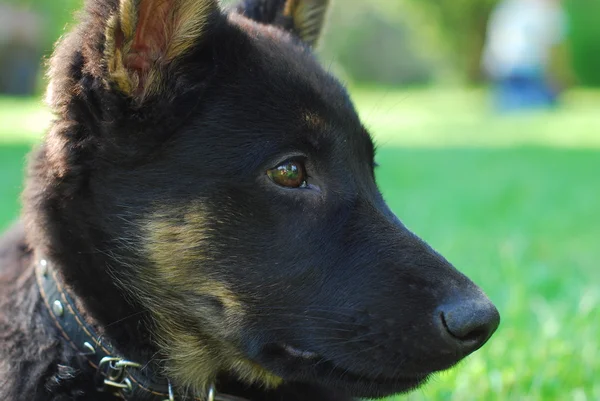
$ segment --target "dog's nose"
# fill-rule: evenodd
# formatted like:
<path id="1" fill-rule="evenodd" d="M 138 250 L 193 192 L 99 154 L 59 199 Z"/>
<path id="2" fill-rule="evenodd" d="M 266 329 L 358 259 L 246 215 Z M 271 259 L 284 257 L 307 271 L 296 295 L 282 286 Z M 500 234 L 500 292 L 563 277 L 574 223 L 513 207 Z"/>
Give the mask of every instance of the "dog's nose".
<path id="1" fill-rule="evenodd" d="M 482 346 L 491 336 L 496 330 L 500 321 L 500 315 L 496 308 L 486 296 L 482 294 L 472 298 L 451 301 L 441 306 L 438 310 L 439 327 L 444 337 L 460 351 L 466 354 L 473 352 Z"/>

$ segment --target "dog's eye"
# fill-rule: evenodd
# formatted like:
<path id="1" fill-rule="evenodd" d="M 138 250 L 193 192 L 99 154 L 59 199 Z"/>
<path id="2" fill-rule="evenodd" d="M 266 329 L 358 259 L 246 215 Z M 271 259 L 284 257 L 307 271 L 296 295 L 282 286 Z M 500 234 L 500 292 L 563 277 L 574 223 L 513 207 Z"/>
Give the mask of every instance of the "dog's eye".
<path id="1" fill-rule="evenodd" d="M 302 188 L 307 186 L 307 181 L 306 183 L 307 176 L 304 164 L 300 161 L 286 161 L 278 166 L 267 171 L 267 175 L 277 184 L 284 187 L 293 188 Z"/>

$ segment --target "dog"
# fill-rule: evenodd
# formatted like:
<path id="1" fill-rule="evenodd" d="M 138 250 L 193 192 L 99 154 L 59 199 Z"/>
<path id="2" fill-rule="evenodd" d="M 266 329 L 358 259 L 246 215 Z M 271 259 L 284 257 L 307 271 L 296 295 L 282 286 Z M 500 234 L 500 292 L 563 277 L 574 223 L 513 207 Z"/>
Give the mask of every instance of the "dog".
<path id="1" fill-rule="evenodd" d="M 0 397 L 4 400 L 147 400 L 348 401 L 362 397 L 377 398 L 413 390 L 482 346 L 499 326 L 499 312 L 481 290 L 399 221 L 385 203 L 375 183 L 375 148 L 344 87 L 318 64 L 313 52 L 327 16 L 328 0 L 246 0 L 226 11 L 214 0 L 87 0 L 78 25 L 59 42 L 50 63 L 47 99 L 56 117 L 39 148 L 31 154 L 24 193 L 22 219 L 3 236 L 0 245 Z"/>

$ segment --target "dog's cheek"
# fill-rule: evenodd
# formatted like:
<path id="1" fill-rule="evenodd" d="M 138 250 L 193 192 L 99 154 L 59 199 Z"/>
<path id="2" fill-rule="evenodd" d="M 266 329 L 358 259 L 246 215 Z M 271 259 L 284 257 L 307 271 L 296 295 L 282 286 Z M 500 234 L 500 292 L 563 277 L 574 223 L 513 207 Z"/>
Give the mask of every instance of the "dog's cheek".
<path id="1" fill-rule="evenodd" d="M 214 238 L 210 228 L 208 211 L 201 203 L 179 207 L 167 206 L 157 208 L 143 224 L 143 251 L 150 263 L 142 268 L 138 277 L 142 284 L 136 292 L 153 316 L 156 324 L 158 343 L 169 361 L 167 368 L 171 376 L 182 384 L 201 391 L 213 382 L 220 371 L 235 372 L 242 380 L 259 383 L 271 387 L 280 383 L 281 379 L 248 360 L 235 345 L 242 334 L 245 313 L 243 304 L 228 284 L 219 277 L 218 264 L 212 255 L 211 244 Z"/>
<path id="2" fill-rule="evenodd" d="M 141 274 L 145 281 L 150 281 L 158 294 L 170 298 L 183 299 L 196 296 L 208 302 L 199 302 L 198 307 L 214 305 L 216 309 L 221 310 L 220 317 L 229 325 L 235 326 L 236 321 L 243 316 L 243 308 L 237 297 L 225 282 L 219 278 L 219 272 L 215 270 L 216 263 L 211 253 L 212 238 L 208 223 L 208 214 L 202 205 L 197 204 L 181 207 L 162 207 L 152 214 L 144 225 L 144 253 L 150 263 Z M 193 302 L 185 307 L 194 307 Z"/>

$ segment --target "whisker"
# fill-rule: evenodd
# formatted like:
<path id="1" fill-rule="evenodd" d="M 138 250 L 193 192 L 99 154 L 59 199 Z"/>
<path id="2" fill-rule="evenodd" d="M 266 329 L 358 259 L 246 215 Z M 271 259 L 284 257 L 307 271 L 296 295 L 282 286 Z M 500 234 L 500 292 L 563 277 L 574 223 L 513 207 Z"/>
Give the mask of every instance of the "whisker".
<path id="1" fill-rule="evenodd" d="M 133 317 L 138 316 L 144 313 L 144 311 L 139 311 L 132 314 L 117 320 L 110 323 L 104 326 L 105 328 L 110 327 L 127 320 Z"/>

